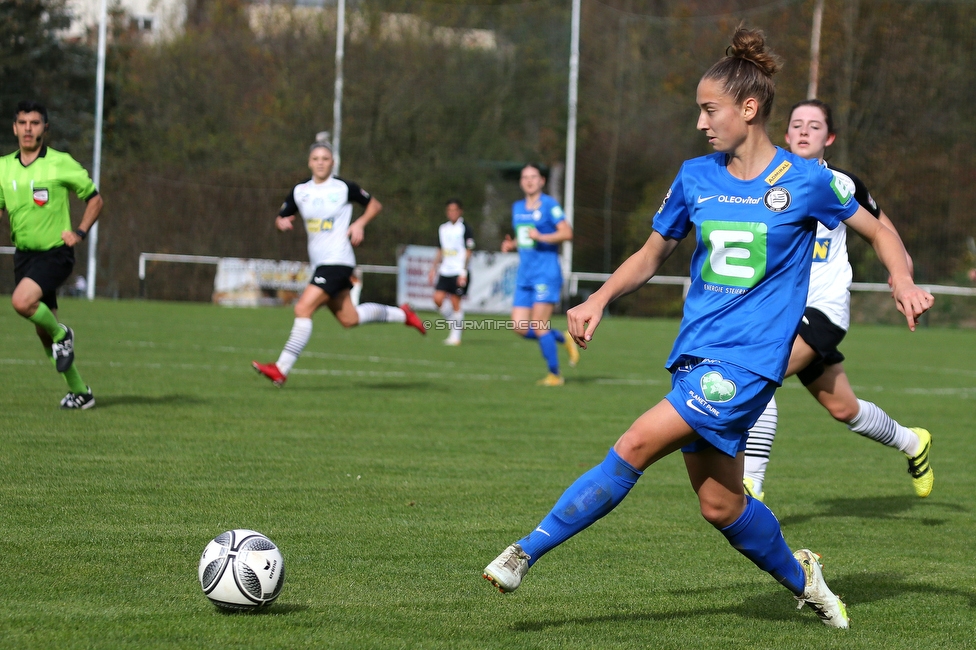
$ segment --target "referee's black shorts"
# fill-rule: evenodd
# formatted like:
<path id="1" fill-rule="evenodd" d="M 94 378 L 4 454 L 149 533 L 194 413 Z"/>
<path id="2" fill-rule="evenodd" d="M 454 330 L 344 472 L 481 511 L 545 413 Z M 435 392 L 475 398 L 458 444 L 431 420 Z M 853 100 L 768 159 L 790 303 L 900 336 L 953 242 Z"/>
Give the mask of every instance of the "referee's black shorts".
<path id="1" fill-rule="evenodd" d="M 463 286 L 459 286 L 457 282 L 459 276 L 449 276 L 439 275 L 435 288 L 436 291 L 441 291 L 461 297 L 466 296 L 471 279 L 470 272 L 467 278 L 467 283 Z"/>
<path id="2" fill-rule="evenodd" d="M 798 372 L 797 376 L 803 385 L 807 386 L 824 374 L 826 366 L 839 364 L 844 361 L 845 357 L 837 348 L 846 335 L 846 331 L 831 322 L 827 316 L 815 308 L 807 307 L 805 311 L 799 327 L 798 334 L 817 354 L 817 358 L 805 368 Z"/>
<path id="3" fill-rule="evenodd" d="M 63 245 L 44 251 L 16 250 L 14 256 L 14 269 L 15 283 L 19 284 L 24 278 L 29 278 L 38 284 L 44 292 L 40 301 L 53 310 L 57 309 L 57 290 L 70 276 L 73 270 L 75 260 L 73 247 Z"/>

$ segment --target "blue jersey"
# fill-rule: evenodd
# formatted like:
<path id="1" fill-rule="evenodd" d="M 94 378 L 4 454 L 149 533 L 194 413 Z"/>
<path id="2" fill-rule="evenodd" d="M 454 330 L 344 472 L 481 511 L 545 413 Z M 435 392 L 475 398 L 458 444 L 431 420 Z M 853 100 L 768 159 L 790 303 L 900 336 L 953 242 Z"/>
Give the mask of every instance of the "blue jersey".
<path id="1" fill-rule="evenodd" d="M 784 376 L 792 344 L 805 306 L 817 221 L 832 229 L 857 211 L 858 205 L 850 191 L 816 160 L 807 160 L 778 148 L 770 165 L 757 178 L 747 181 L 735 178 L 726 169 L 725 154 L 719 153 L 685 161 L 654 220 L 653 229 L 668 238 L 684 238 L 694 225 L 697 243 L 691 264 L 691 283 L 679 333 L 666 365 L 670 370 L 685 356 L 729 362 L 780 384 Z"/>
<path id="2" fill-rule="evenodd" d="M 533 227 L 541 234 L 550 234 L 556 232 L 557 224 L 565 220 L 563 210 L 554 198 L 544 193 L 540 197 L 540 207 L 533 210 L 527 209 L 525 200 L 514 202 L 512 209 L 512 223 L 516 238 L 520 260 L 517 278 L 517 286 L 535 285 L 540 283 L 559 287 L 563 283 L 559 259 L 559 244 L 552 244 L 534 241 L 527 235 Z"/>

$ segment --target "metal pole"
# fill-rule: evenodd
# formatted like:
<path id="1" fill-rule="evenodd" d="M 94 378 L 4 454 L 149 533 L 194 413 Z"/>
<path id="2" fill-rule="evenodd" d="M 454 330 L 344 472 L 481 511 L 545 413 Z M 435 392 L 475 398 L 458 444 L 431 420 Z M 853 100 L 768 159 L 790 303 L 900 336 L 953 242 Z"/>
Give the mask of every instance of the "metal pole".
<path id="1" fill-rule="evenodd" d="M 810 65 L 809 82 L 807 95 L 807 99 L 813 99 L 817 98 L 820 58 L 820 48 L 822 21 L 824 9 L 824 0 L 816 0 L 813 14 L 810 53 Z"/>
<path id="2" fill-rule="evenodd" d="M 339 175 L 341 156 L 340 152 L 341 140 L 341 116 L 343 85 L 344 40 L 345 24 L 345 0 L 338 0 L 337 9 L 337 31 L 336 40 L 334 101 L 333 112 L 334 117 L 333 132 L 333 139 L 332 143 L 334 160 L 333 175 Z"/>
<path id="3" fill-rule="evenodd" d="M 95 127 L 93 153 L 93 180 L 97 189 L 100 182 L 105 77 L 107 29 L 107 0 L 101 0 L 99 22 L 97 59 L 96 92 Z M 95 296 L 96 282 L 98 223 L 96 222 L 90 229 L 88 236 L 87 286 L 86 295 L 89 300 L 93 300 Z"/>
<path id="4" fill-rule="evenodd" d="M 569 73 L 568 108 L 565 190 L 563 204 L 566 220 L 572 228 L 574 224 L 577 118 L 579 69 L 581 0 L 573 0 L 572 6 L 570 68 Z M 569 277 L 572 269 L 573 251 L 573 244 L 571 240 L 563 243 L 563 256 L 562 260 L 564 283 L 568 287 Z"/>

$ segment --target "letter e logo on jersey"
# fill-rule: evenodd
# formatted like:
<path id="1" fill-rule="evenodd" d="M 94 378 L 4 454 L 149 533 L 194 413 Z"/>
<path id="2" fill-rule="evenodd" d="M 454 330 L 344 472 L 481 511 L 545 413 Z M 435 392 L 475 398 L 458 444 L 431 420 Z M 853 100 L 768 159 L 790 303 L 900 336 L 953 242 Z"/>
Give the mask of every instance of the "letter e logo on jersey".
<path id="1" fill-rule="evenodd" d="M 854 194 L 854 189 L 853 182 L 847 178 L 843 178 L 834 172 L 834 177 L 831 181 L 830 186 L 842 205 L 847 205 Z"/>
<path id="2" fill-rule="evenodd" d="M 736 386 L 732 381 L 725 379 L 718 371 L 711 371 L 702 376 L 700 383 L 703 395 L 708 401 L 720 403 L 729 401 L 736 395 Z"/>
<path id="3" fill-rule="evenodd" d="M 791 196 L 788 190 L 783 187 L 778 186 L 768 189 L 763 198 L 764 205 L 770 210 L 774 212 L 780 212 L 786 210 L 791 204 Z"/>
<path id="4" fill-rule="evenodd" d="M 767 225 L 760 222 L 734 222 L 705 220 L 701 225 L 701 240 L 709 252 L 701 270 L 701 279 L 707 283 L 745 288 L 752 288 L 765 276 L 767 260 Z"/>
<path id="5" fill-rule="evenodd" d="M 33 190 L 33 200 L 36 205 L 40 206 L 44 206 L 49 200 L 49 191 L 44 188 L 37 188 Z"/>

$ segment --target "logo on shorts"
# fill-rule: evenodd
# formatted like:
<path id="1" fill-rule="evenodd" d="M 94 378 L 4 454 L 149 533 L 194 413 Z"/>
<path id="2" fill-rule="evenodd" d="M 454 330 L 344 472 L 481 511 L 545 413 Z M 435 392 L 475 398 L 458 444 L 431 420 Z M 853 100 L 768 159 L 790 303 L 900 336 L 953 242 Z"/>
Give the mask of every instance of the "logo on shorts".
<path id="1" fill-rule="evenodd" d="M 778 186 L 768 189 L 763 198 L 764 205 L 770 210 L 774 212 L 780 212 L 786 210 L 791 204 L 791 196 L 788 190 L 783 187 Z"/>
<path id="2" fill-rule="evenodd" d="M 37 206 L 44 206 L 49 200 L 49 193 L 48 189 L 42 188 L 36 188 L 33 192 L 33 200 Z"/>
<path id="3" fill-rule="evenodd" d="M 313 279 L 313 283 L 318 284 L 326 284 L 327 282 L 326 278 L 319 276 L 315 276 Z"/>
<path id="4" fill-rule="evenodd" d="M 700 383 L 703 394 L 708 401 L 720 403 L 729 401 L 736 395 L 736 386 L 732 381 L 725 379 L 718 371 L 711 371 L 702 376 Z"/>

